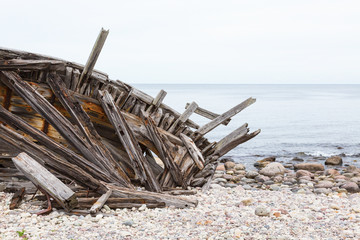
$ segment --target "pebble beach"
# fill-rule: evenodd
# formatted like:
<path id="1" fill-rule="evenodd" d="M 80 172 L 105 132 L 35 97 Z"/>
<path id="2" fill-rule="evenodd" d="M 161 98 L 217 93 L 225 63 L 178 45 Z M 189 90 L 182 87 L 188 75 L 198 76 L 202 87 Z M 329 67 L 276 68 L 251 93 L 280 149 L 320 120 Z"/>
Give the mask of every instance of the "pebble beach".
<path id="1" fill-rule="evenodd" d="M 242 165 L 231 162 L 226 162 L 218 167 L 209 190 L 203 193 L 199 188 L 196 195 L 183 197 L 198 200 L 200 204 L 195 208 L 183 209 L 167 208 L 149 209 L 144 205 L 139 209 L 110 209 L 105 206 L 100 214 L 94 216 L 88 215 L 82 216 L 68 215 L 60 210 L 56 210 L 45 216 L 38 216 L 32 213 L 40 208 L 29 201 L 25 201 L 17 210 L 9 210 L 9 203 L 13 194 L 0 192 L 0 239 L 180 239 L 360 239 L 360 194 L 358 190 L 358 178 L 360 174 L 359 168 L 352 167 L 339 171 L 332 169 L 311 171 L 304 169 L 293 171 L 281 167 L 270 159 L 266 159 L 266 163 L 260 171 L 247 171 Z M 263 169 L 273 171 L 267 172 Z"/>

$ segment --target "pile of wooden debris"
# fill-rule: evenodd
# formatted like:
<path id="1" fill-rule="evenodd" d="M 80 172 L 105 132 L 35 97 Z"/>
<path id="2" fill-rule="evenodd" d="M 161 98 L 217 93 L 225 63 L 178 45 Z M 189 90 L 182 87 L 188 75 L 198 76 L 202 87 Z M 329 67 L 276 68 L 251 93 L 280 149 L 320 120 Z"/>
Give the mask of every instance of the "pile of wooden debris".
<path id="1" fill-rule="evenodd" d="M 0 48 L 0 149 L 1 153 L 0 166 L 0 178 L 4 190 L 17 192 L 13 199 L 12 207 L 16 206 L 25 192 L 30 194 L 40 190 L 48 197 L 49 207 L 52 199 L 59 205 L 68 211 L 92 206 L 91 211 L 95 212 L 106 202 L 112 208 L 131 207 L 138 207 L 145 203 L 148 207 L 176 206 L 180 208 L 196 206 L 197 203 L 171 194 L 194 194 L 187 187 L 200 187 L 207 189 L 216 168 L 218 159 L 232 149 L 257 135 L 260 130 L 250 133 L 246 123 L 218 142 L 210 142 L 203 136 L 221 124 L 227 125 L 232 117 L 253 103 L 256 99 L 250 98 L 220 115 L 201 108 L 194 102 L 185 106 L 186 110 L 180 114 L 162 102 L 166 94 L 163 90 L 154 98 L 118 80 L 110 80 L 106 74 L 93 69 L 108 33 L 102 29 L 85 66 L 62 60 L 31 53 Z M 201 127 L 188 118 L 195 112 L 211 120 Z M 143 186 L 146 190 L 138 189 Z"/>

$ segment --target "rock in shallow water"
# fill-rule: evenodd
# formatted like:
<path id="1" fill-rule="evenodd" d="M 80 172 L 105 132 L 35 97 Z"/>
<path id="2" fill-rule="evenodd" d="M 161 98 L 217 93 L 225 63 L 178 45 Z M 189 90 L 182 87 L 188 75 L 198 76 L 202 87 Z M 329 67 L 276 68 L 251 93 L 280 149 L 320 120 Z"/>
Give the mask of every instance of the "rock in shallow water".
<path id="1" fill-rule="evenodd" d="M 342 163 L 342 158 L 339 156 L 333 156 L 331 157 L 326 159 L 325 164 L 328 165 L 341 165 Z"/>

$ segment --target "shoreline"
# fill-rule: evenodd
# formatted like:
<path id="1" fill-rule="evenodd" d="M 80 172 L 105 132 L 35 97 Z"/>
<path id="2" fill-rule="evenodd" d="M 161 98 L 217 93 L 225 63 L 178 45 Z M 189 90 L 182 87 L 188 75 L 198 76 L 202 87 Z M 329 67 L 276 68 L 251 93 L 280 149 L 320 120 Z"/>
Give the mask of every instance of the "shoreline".
<path id="1" fill-rule="evenodd" d="M 282 170 L 278 162 L 272 161 L 268 162 L 263 160 L 263 169 L 258 171 L 246 170 L 242 165 L 228 161 L 218 167 L 210 188 L 207 192 L 202 192 L 199 188 L 196 195 L 183 197 L 187 199 L 198 200 L 200 204 L 196 207 L 187 209 L 163 208 L 149 209 L 144 206 L 139 209 L 111 209 L 104 207 L 99 214 L 93 217 L 89 215 L 84 216 L 66 215 L 62 210 L 56 210 L 45 216 L 38 216 L 29 212 L 39 209 L 31 201 L 27 201 L 21 205 L 19 209 L 9 211 L 9 204 L 12 194 L 0 192 L 0 239 L 20 239 L 17 232 L 24 232 L 24 236 L 30 239 L 203 239 L 333 239 L 360 238 L 360 192 L 354 193 L 340 184 L 360 180 L 360 169 L 355 167 L 348 167 L 346 171 L 338 172 L 336 170 L 310 171 L 299 169 L 294 173 L 285 169 L 283 173 L 279 173 L 269 176 L 264 169 L 277 165 Z M 224 175 L 235 177 L 242 173 L 246 174 L 236 183 L 230 183 L 233 179 L 224 179 Z"/>

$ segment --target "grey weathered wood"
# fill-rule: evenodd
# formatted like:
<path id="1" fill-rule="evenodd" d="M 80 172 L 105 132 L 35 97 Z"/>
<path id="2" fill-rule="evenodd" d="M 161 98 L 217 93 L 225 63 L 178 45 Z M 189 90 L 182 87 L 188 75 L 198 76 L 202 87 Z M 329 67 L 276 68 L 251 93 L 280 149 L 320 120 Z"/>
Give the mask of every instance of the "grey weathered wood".
<path id="1" fill-rule="evenodd" d="M 214 155 L 218 155 L 220 157 L 224 155 L 231 150 L 240 144 L 241 144 L 251 139 L 259 134 L 261 130 L 260 129 L 248 134 L 239 135 L 239 136 L 227 139 L 225 139 L 223 143 L 218 148 L 214 153 Z"/>
<path id="2" fill-rule="evenodd" d="M 184 134 L 180 133 L 180 137 L 182 140 L 189 153 L 194 161 L 196 165 L 200 170 L 204 168 L 204 161 L 203 157 L 201 153 L 194 143 L 193 140 Z"/>
<path id="3" fill-rule="evenodd" d="M 155 107 L 155 111 L 158 108 L 167 94 L 167 92 L 163 90 L 160 90 L 160 91 L 152 102 L 152 103 L 146 111 L 148 113 L 152 113 L 152 112 Z"/>
<path id="4" fill-rule="evenodd" d="M 58 75 L 50 74 L 49 73 L 47 81 L 55 95 L 70 115 L 73 121 L 79 128 L 83 135 L 91 146 L 94 151 L 96 151 L 99 156 L 98 159 L 101 163 L 104 168 L 120 182 L 125 186 L 131 187 L 130 180 L 124 171 L 118 163 L 114 159 L 112 155 L 102 142 L 100 136 L 94 127 L 89 117 L 82 107 L 77 99 L 75 99 L 65 87 L 63 81 Z"/>
<path id="5" fill-rule="evenodd" d="M 191 115 L 196 109 L 199 106 L 194 102 L 193 101 L 190 105 L 184 112 L 172 125 L 169 129 L 168 131 L 171 133 L 172 133 L 177 130 L 179 124 L 181 124 L 188 120 Z"/>
<path id="6" fill-rule="evenodd" d="M 64 81 L 66 88 L 70 89 L 69 88 L 71 87 L 71 83 L 73 72 L 73 68 L 69 67 L 66 67 L 65 73 L 65 77 Z"/>
<path id="7" fill-rule="evenodd" d="M 25 70 L 48 70 L 55 71 L 60 70 L 60 71 L 65 69 L 65 64 L 63 61 L 51 60 L 31 60 L 17 59 L 13 59 L 11 60 L 0 60 L 0 70 L 4 70 L 8 71 L 20 69 Z"/>
<path id="8" fill-rule="evenodd" d="M 256 100 L 257 99 L 249 98 L 248 99 L 237 105 L 221 115 L 217 117 L 208 123 L 201 127 L 195 132 L 196 134 L 201 136 L 204 135 L 209 132 L 228 119 L 229 119 L 243 110 L 247 107 L 254 103 Z"/>
<path id="9" fill-rule="evenodd" d="M 18 156 L 12 159 L 15 165 L 19 170 L 23 172 L 26 177 L 37 186 L 44 190 L 62 206 L 65 210 L 70 211 L 75 207 L 77 203 L 77 199 L 74 192 L 52 174 L 45 168 L 25 153 L 20 153 Z"/>
<path id="10" fill-rule="evenodd" d="M 182 185 L 182 177 L 181 172 L 178 166 L 174 161 L 167 147 L 164 142 L 163 143 L 162 137 L 158 131 L 156 126 L 152 119 L 149 117 L 147 113 L 143 112 L 142 113 L 144 120 L 144 124 L 150 136 L 152 141 L 157 149 L 159 153 L 160 158 L 164 164 L 165 168 L 169 171 L 175 183 L 179 184 L 177 185 Z"/>
<path id="11" fill-rule="evenodd" d="M 81 74 L 80 79 L 76 88 L 79 89 L 82 84 L 86 84 L 89 77 L 90 77 L 95 65 L 99 55 L 102 49 L 106 39 L 109 32 L 107 29 L 107 31 L 102 28 L 94 45 L 90 55 L 84 68 L 84 69 Z"/>
<path id="12" fill-rule="evenodd" d="M 163 114 L 163 110 L 160 108 L 159 108 L 151 114 L 151 118 L 153 119 L 156 126 L 159 126 L 159 124 Z"/>
<path id="13" fill-rule="evenodd" d="M 108 118 L 114 127 L 120 141 L 128 154 L 134 168 L 135 172 L 142 184 L 143 184 L 148 188 L 153 191 L 160 192 L 161 188 L 152 170 L 144 156 L 138 142 L 135 138 L 133 134 L 125 120 L 121 112 L 115 104 L 110 94 L 106 91 L 99 91 L 99 100 Z"/>
<path id="14" fill-rule="evenodd" d="M 75 91 L 79 81 L 80 77 L 80 71 L 77 69 L 73 69 L 73 73 L 70 89 L 73 91 Z"/>
<path id="15" fill-rule="evenodd" d="M 198 106 L 195 111 L 195 113 L 199 115 L 209 119 L 212 120 L 221 115 L 219 114 L 217 114 L 205 109 Z M 232 119 L 227 119 L 229 120 L 224 121 L 222 124 L 226 126 L 231 120 Z M 185 109 L 187 109 L 190 105 L 190 103 L 186 103 Z"/>
<path id="16" fill-rule="evenodd" d="M 233 144 L 230 144 L 237 140 L 238 139 L 243 137 L 244 136 L 249 132 L 248 125 L 246 122 L 245 124 L 240 127 L 229 134 L 219 141 L 214 147 L 215 154 L 225 152 L 233 148 Z"/>
<path id="17" fill-rule="evenodd" d="M 98 199 L 92 206 L 89 211 L 92 214 L 96 214 L 104 205 L 108 199 L 111 195 L 112 194 L 112 190 L 111 189 L 109 190 Z"/>
<path id="18" fill-rule="evenodd" d="M 108 188 L 113 190 L 113 192 L 112 196 L 114 197 L 135 198 L 139 198 L 147 200 L 153 200 L 159 202 L 163 202 L 165 203 L 167 207 L 173 206 L 177 208 L 187 208 L 196 207 L 199 201 L 195 200 L 187 199 L 181 197 L 169 195 L 167 194 L 150 192 L 146 191 L 131 191 L 128 189 L 115 186 L 109 184 L 105 184 Z"/>

